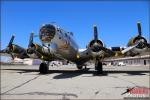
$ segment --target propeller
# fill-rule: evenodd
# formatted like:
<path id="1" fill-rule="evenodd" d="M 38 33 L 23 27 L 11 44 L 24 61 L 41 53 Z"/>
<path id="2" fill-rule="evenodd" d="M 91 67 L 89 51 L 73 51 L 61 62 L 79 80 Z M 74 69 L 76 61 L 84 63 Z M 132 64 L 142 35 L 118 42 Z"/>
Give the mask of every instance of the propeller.
<path id="1" fill-rule="evenodd" d="M 141 26 L 140 22 L 137 23 L 138 31 L 138 36 L 136 38 L 135 36 L 134 43 L 138 42 L 140 44 L 136 47 L 142 49 L 143 48 L 147 46 L 148 46 L 147 40 L 143 37 L 142 38 L 142 33 Z"/>
<path id="2" fill-rule="evenodd" d="M 36 50 L 36 46 L 40 46 L 37 44 L 33 43 L 33 37 L 35 37 L 34 33 L 32 31 L 30 34 L 29 43 L 27 51 L 27 53 L 32 55 L 33 54 L 39 54 Z"/>
<path id="3" fill-rule="evenodd" d="M 121 53 L 124 54 L 129 51 L 133 49 L 139 45 L 137 42 L 135 45 L 131 46 L 126 49 L 122 50 Z"/>
<path id="4" fill-rule="evenodd" d="M 98 26 L 94 25 L 94 39 L 96 43 L 98 39 L 98 34 L 97 27 Z"/>
<path id="5" fill-rule="evenodd" d="M 138 36 L 142 36 L 141 26 L 140 22 L 137 23 L 138 31 Z"/>
<path id="6" fill-rule="evenodd" d="M 6 52 L 9 52 L 13 60 L 14 58 L 14 57 L 12 53 L 12 44 L 14 40 L 15 36 L 13 34 L 8 45 L 6 49 L 7 50 L 9 50 Z"/>
<path id="7" fill-rule="evenodd" d="M 34 34 L 35 33 L 31 32 L 29 40 L 29 45 L 28 46 L 27 53 L 31 54 L 34 53 L 34 48 L 35 50 L 33 43 L 33 38 Z"/>
<path id="8" fill-rule="evenodd" d="M 94 34 L 94 39 L 91 41 L 90 42 L 88 45 L 88 49 L 89 47 L 93 53 L 94 51 L 96 53 L 102 50 L 103 44 L 103 42 L 102 41 L 98 39 L 98 35 L 97 26 L 95 25 L 93 26 Z"/>
<path id="9" fill-rule="evenodd" d="M 13 42 L 15 37 L 13 34 L 9 42 L 7 47 L 4 51 L 8 53 L 12 53 L 13 46 L 12 48 L 13 45 Z"/>
<path id="10" fill-rule="evenodd" d="M 31 47 L 33 43 L 33 38 L 34 34 L 35 33 L 31 32 L 29 42 L 28 48 L 30 48 Z"/>
<path id="11" fill-rule="evenodd" d="M 8 44 L 7 48 L 0 51 L 2 53 L 7 53 L 11 55 L 12 59 L 14 59 L 14 57 L 12 53 L 13 46 L 13 42 L 15 37 L 13 34 Z"/>
<path id="12" fill-rule="evenodd" d="M 25 52 L 27 51 L 23 48 L 15 44 L 13 44 L 13 42 L 15 37 L 13 34 L 9 42 L 7 47 L 5 47 L 7 48 L 0 51 L 2 53 L 7 53 L 11 55 L 12 59 L 14 59 L 14 57 L 25 58 L 27 58 L 28 57 Z"/>
<path id="13" fill-rule="evenodd" d="M 15 36 L 13 34 L 10 40 L 6 49 L 0 51 L 6 53 L 11 53 L 12 51 L 12 45 L 14 44 L 12 44 L 14 40 Z"/>
<path id="14" fill-rule="evenodd" d="M 15 36 L 13 34 L 12 36 L 9 43 L 7 47 L 13 46 L 12 45 L 12 44 L 14 40 Z"/>
<path id="15" fill-rule="evenodd" d="M 144 48 L 149 47 L 149 43 L 148 45 L 146 38 L 145 39 L 142 35 L 141 25 L 139 21 L 137 24 L 138 31 L 138 35 L 129 40 L 127 47 L 128 45 L 128 47 L 122 51 L 122 54 L 124 54 L 134 49 L 134 48 L 144 50 Z M 139 52 L 138 50 L 137 52 Z"/>

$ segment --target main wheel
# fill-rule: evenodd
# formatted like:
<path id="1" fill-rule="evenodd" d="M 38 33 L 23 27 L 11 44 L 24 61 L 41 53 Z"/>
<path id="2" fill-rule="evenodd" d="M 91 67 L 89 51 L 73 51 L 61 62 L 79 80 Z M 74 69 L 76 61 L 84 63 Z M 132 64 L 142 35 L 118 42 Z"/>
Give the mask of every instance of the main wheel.
<path id="1" fill-rule="evenodd" d="M 45 63 L 41 63 L 39 68 L 39 72 L 42 74 L 47 74 L 49 69 L 49 66 Z"/>
<path id="2" fill-rule="evenodd" d="M 96 69 L 98 74 L 102 74 L 103 72 L 102 62 L 98 61 L 96 61 L 95 66 L 95 71 Z"/>
<path id="3" fill-rule="evenodd" d="M 80 65 L 77 65 L 77 68 L 80 70 L 84 67 Z"/>

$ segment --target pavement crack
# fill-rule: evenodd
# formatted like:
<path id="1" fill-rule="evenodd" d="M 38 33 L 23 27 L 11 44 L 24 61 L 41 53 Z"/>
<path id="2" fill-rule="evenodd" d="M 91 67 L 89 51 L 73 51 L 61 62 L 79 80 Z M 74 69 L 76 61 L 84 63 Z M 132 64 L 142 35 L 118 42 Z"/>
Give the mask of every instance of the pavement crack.
<path id="1" fill-rule="evenodd" d="M 100 92 L 98 91 L 96 91 L 95 94 L 96 95 Z"/>
<path id="2" fill-rule="evenodd" d="M 1 93 L 1 95 L 4 95 L 9 92 L 21 87 L 22 86 L 38 78 L 38 77 L 41 75 L 37 76 L 21 84 L 11 89 L 6 91 L 6 92 Z"/>
<path id="3" fill-rule="evenodd" d="M 69 96 L 77 98 L 79 97 L 75 94 L 71 93 L 56 93 L 42 92 L 29 92 L 27 93 L 23 93 L 13 94 L 9 93 L 4 95 L 46 95 L 44 96 L 48 95 L 59 96 L 63 96 L 63 99 L 68 100 L 69 98 L 67 97 L 71 97 Z"/>
<path id="4" fill-rule="evenodd" d="M 132 84 L 136 87 L 138 87 L 138 85 L 130 81 L 128 81 L 124 79 L 120 78 L 116 76 L 110 76 L 112 77 L 123 81 L 128 82 Z"/>

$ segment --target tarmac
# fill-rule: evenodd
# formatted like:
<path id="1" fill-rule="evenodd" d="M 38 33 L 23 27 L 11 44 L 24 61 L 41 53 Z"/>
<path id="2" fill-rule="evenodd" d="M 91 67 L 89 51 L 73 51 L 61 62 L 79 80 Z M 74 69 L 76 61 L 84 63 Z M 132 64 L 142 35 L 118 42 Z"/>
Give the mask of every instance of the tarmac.
<path id="1" fill-rule="evenodd" d="M 26 65 L 1 65 L 1 98 L 2 100 L 11 99 L 20 99 L 18 100 L 25 99 L 59 99 L 65 100 L 74 99 L 124 99 L 129 98 L 131 99 L 135 97 L 141 99 L 148 100 L 149 96 L 150 86 L 149 87 L 150 79 L 149 81 L 150 75 L 150 71 L 149 66 L 104 66 L 104 73 L 102 74 L 97 74 L 95 70 L 94 69 L 94 65 L 87 66 L 87 70 L 77 70 L 76 66 L 72 64 L 67 65 L 53 66 L 49 66 L 49 73 L 44 75 L 40 74 L 38 71 L 39 66 L 37 65 L 30 66 Z M 142 89 L 148 92 L 144 92 L 138 93 L 135 91 L 142 91 Z M 132 91 L 132 93 L 128 91 L 130 89 L 134 89 L 134 94 Z"/>

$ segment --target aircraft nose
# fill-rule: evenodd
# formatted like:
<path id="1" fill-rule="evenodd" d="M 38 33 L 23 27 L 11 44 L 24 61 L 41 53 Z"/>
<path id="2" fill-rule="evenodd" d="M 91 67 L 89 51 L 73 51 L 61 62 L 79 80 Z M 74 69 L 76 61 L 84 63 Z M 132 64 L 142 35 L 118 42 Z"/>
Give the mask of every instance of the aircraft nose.
<path id="1" fill-rule="evenodd" d="M 54 37 L 56 33 L 56 29 L 54 25 L 48 24 L 43 25 L 40 29 L 39 36 L 40 40 L 44 43 L 50 43 L 51 41 Z"/>

